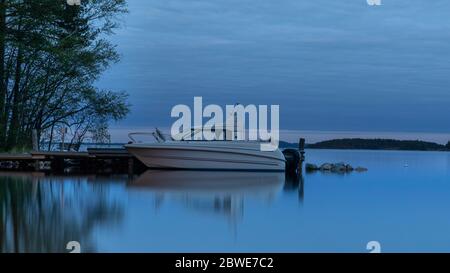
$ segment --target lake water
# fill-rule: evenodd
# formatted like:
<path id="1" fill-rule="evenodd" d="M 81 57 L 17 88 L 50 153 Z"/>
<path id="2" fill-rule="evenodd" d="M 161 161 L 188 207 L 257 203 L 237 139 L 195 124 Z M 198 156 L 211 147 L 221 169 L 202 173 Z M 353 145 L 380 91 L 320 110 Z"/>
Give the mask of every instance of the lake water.
<path id="1" fill-rule="evenodd" d="M 363 173 L 340 174 L 322 173 L 305 173 L 299 181 L 286 181 L 284 174 L 270 173 L 180 172 L 150 171 L 133 179 L 123 176 L 102 177 L 94 176 L 46 176 L 42 174 L 0 173 L 0 252 L 67 252 L 66 245 L 68 241 L 79 241 L 83 252 L 368 252 L 365 247 L 369 241 L 379 241 L 382 252 L 450 252 L 450 153 L 436 152 L 356 151 L 307 150 L 307 162 L 316 163 L 345 161 L 355 166 L 367 167 L 370 171 Z"/>

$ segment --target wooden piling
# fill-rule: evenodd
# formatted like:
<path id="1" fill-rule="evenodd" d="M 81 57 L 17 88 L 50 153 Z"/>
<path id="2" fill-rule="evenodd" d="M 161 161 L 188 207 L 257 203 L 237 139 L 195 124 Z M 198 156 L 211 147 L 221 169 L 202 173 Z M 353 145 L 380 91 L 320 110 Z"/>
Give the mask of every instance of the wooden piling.
<path id="1" fill-rule="evenodd" d="M 34 152 L 39 152 L 40 148 L 39 147 L 39 143 L 38 134 L 36 129 L 33 129 L 32 132 L 32 148 Z M 33 164 L 33 168 L 35 172 L 40 171 L 40 160 L 34 160 Z"/>
<path id="2" fill-rule="evenodd" d="M 300 173 L 303 167 L 303 163 L 305 160 L 305 140 L 304 138 L 300 138 L 299 141 L 299 151 L 300 155 L 299 166 L 298 166 Z"/>
<path id="3" fill-rule="evenodd" d="M 37 131 L 38 130 L 34 129 L 32 131 L 32 145 L 33 151 L 37 152 L 38 150 L 39 152 L 39 141 Z"/>
<path id="4" fill-rule="evenodd" d="M 35 171 L 37 172 L 40 171 L 40 161 L 38 160 L 34 160 L 33 165 L 34 172 Z"/>

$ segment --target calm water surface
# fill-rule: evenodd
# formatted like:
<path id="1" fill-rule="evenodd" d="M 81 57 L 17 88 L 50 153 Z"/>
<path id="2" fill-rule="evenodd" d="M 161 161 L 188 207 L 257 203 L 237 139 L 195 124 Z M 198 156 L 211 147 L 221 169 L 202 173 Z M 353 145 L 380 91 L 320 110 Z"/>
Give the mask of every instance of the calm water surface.
<path id="1" fill-rule="evenodd" d="M 82 251 L 99 252 L 365 252 L 368 241 L 380 241 L 383 252 L 450 252 L 450 153 L 428 152 L 309 150 L 307 154 L 307 162 L 317 163 L 345 161 L 355 166 L 364 166 L 370 170 L 365 173 L 338 174 L 306 173 L 300 181 L 286 181 L 283 174 L 269 173 L 174 172 L 150 171 L 133 179 L 123 176 L 104 177 L 92 176 L 45 176 L 41 174 L 0 173 L 0 252 L 66 252 L 66 243 L 75 240 L 81 243 Z"/>

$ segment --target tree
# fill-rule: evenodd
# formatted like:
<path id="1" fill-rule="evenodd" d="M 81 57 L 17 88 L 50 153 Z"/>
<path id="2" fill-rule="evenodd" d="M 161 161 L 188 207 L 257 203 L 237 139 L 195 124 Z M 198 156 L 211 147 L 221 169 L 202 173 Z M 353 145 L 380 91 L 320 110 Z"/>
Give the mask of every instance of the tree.
<path id="1" fill-rule="evenodd" d="M 66 126 L 74 130 L 84 128 L 86 132 L 92 129 L 95 120 L 105 125 L 111 120 L 119 120 L 127 115 L 129 106 L 126 102 L 127 97 L 125 93 L 97 89 L 94 84 L 101 74 L 112 64 L 120 60 L 114 46 L 105 37 L 112 34 L 118 26 L 118 16 L 127 12 L 125 0 L 84 0 L 80 6 L 70 6 L 63 0 L 0 0 L 0 148 L 8 150 L 16 146 L 30 147 L 32 131 L 37 130 L 39 136 L 59 126 Z"/>

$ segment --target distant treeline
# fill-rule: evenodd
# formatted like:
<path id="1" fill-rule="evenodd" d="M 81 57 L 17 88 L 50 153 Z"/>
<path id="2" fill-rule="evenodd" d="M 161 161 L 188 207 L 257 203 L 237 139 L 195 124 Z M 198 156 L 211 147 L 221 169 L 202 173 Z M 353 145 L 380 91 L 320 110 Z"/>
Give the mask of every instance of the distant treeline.
<path id="1" fill-rule="evenodd" d="M 405 140 L 383 139 L 368 139 L 354 138 L 352 139 L 339 139 L 324 141 L 313 144 L 308 144 L 306 148 L 319 149 L 356 149 L 379 150 L 404 150 L 427 151 L 445 151 L 450 150 L 450 142 L 446 145 L 442 145 L 437 143 L 415 140 Z"/>

